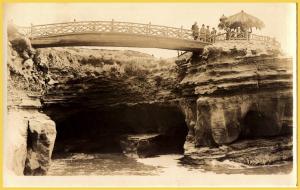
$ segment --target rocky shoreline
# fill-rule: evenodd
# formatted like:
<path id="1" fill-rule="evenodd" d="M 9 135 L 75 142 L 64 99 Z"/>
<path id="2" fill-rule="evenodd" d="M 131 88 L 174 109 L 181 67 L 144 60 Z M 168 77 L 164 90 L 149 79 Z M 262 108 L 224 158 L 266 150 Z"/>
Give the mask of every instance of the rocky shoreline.
<path id="1" fill-rule="evenodd" d="M 292 59 L 281 54 L 279 47 L 272 47 L 267 44 L 256 44 L 251 42 L 216 44 L 206 47 L 202 54 L 186 53 L 180 57 L 166 60 L 158 59 L 146 54 L 132 51 L 119 51 L 77 48 L 52 48 L 32 49 L 29 40 L 18 36 L 10 36 L 8 47 L 8 118 L 15 122 L 8 122 L 9 134 L 9 163 L 5 164 L 11 172 L 17 175 L 46 175 L 53 151 L 79 151 L 75 141 L 87 143 L 82 147 L 94 146 L 96 150 L 105 150 L 101 143 L 109 144 L 111 149 L 118 151 L 137 152 L 138 156 L 144 157 L 182 151 L 184 156 L 182 162 L 189 162 L 199 165 L 209 158 L 219 161 L 227 160 L 250 166 L 271 165 L 292 160 L 292 86 Z M 146 136 L 146 139 L 131 138 L 138 135 Z M 69 144 L 69 148 L 63 147 L 64 143 Z M 18 140 L 10 139 L 18 135 Z M 156 134 L 155 138 L 148 134 Z M 269 156 L 263 155 L 267 151 Z"/>

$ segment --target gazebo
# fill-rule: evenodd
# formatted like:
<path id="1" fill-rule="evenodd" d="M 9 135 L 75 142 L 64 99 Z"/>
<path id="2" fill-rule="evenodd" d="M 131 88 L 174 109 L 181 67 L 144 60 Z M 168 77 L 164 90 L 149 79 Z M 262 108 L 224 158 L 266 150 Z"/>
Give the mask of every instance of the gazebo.
<path id="1" fill-rule="evenodd" d="M 224 15 L 220 18 L 220 22 L 218 26 L 220 29 L 224 29 L 227 33 L 226 39 L 233 39 L 231 38 L 240 39 L 249 39 L 250 33 L 252 33 L 252 28 L 261 29 L 265 26 L 263 22 L 259 19 L 256 17 L 249 14 L 248 14 L 242 10 L 242 11 L 238 13 L 231 16 L 227 17 Z"/>

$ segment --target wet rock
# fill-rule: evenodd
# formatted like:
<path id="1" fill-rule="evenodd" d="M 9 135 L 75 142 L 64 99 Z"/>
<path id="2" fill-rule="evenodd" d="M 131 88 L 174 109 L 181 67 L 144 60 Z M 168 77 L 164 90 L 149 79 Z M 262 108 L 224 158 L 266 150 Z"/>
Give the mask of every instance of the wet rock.
<path id="1" fill-rule="evenodd" d="M 134 157 L 150 157 L 159 154 L 159 146 L 156 141 L 155 143 L 155 138 L 159 136 L 159 134 L 155 134 L 149 135 L 150 134 L 146 134 L 142 135 L 125 135 L 120 138 L 120 143 L 123 153 L 129 156 Z"/>
<path id="2" fill-rule="evenodd" d="M 232 151 L 227 154 L 226 159 L 245 164 L 253 166 L 264 165 L 268 165 L 272 164 L 281 163 L 285 161 L 291 161 L 293 157 L 292 144 L 292 138 L 289 136 L 283 136 L 281 137 L 270 138 L 251 140 L 243 140 L 239 142 L 233 144 L 228 147 L 232 147 Z M 223 158 L 219 160 L 225 160 Z"/>
<path id="3" fill-rule="evenodd" d="M 238 141 L 226 146 L 221 146 L 217 148 L 209 148 L 205 147 L 189 149 L 190 151 L 185 153 L 184 157 L 180 159 L 180 163 L 186 166 L 194 168 L 199 168 L 203 169 L 207 171 L 212 171 L 217 173 L 236 174 L 256 174 L 260 171 L 265 174 L 274 174 L 275 170 L 277 173 L 279 169 L 275 168 L 273 172 L 272 170 L 266 170 L 266 164 L 270 167 L 283 167 L 281 172 L 286 173 L 290 173 L 292 169 L 289 165 L 285 166 L 287 162 L 291 161 L 293 159 L 292 140 L 291 136 L 281 136 L 283 137 L 263 138 L 244 140 Z"/>
<path id="4" fill-rule="evenodd" d="M 151 138 L 153 139 L 148 139 L 140 140 L 137 145 L 137 155 L 142 158 L 145 157 L 150 157 L 161 154 L 160 153 L 159 148 L 160 144 L 157 142 L 155 142 L 155 138 Z"/>
<path id="5" fill-rule="evenodd" d="M 162 134 L 142 134 L 138 135 L 126 135 L 122 136 L 120 140 L 120 144 L 124 154 L 125 154 L 132 157 L 151 157 L 156 156 L 162 154 L 178 153 L 182 153 L 183 151 L 183 143 L 179 142 L 178 141 L 175 136 L 170 136 Z"/>

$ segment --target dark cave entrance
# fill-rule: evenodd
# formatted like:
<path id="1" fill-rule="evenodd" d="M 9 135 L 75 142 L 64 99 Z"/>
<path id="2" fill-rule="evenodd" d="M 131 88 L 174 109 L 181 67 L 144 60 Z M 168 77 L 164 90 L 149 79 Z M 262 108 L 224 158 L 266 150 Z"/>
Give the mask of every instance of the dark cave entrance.
<path id="1" fill-rule="evenodd" d="M 278 121 L 278 117 L 276 113 L 277 112 L 272 112 L 266 113 L 255 110 L 249 110 L 242 120 L 243 127 L 240 135 L 239 140 L 252 139 L 281 136 L 285 135 L 289 136 L 293 134 L 292 120 L 286 119 L 281 121 Z M 283 114 L 285 115 L 292 116 L 292 104 L 288 105 L 287 104 L 284 110 L 283 109 Z"/>
<path id="2" fill-rule="evenodd" d="M 173 153 L 182 154 L 184 151 L 183 147 L 188 131 L 183 113 L 177 106 L 150 104 L 138 104 L 136 105 L 120 105 L 111 107 L 107 106 L 99 108 L 70 108 L 53 106 L 49 107 L 45 110 L 56 123 L 57 135 L 53 152 L 53 157 L 61 155 L 65 153 L 128 153 L 136 152 L 141 157 L 155 156 L 162 154 L 169 154 Z"/>

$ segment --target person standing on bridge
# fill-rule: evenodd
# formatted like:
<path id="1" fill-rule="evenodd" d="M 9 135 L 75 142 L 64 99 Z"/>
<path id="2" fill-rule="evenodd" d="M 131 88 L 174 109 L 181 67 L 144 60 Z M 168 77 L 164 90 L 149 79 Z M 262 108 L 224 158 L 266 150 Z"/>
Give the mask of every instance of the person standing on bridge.
<path id="1" fill-rule="evenodd" d="M 216 36 L 217 32 L 217 31 L 213 26 L 211 33 L 211 42 L 214 43 L 215 43 Z"/>
<path id="2" fill-rule="evenodd" d="M 200 41 L 206 41 L 206 31 L 205 26 L 203 23 L 202 26 L 200 30 L 200 39 L 199 37 Z"/>
<path id="3" fill-rule="evenodd" d="M 209 26 L 207 26 L 206 31 L 206 42 L 210 42 L 211 41 L 210 36 L 210 31 Z"/>
<path id="4" fill-rule="evenodd" d="M 194 40 L 197 40 L 199 36 L 199 28 L 197 24 L 197 22 L 195 22 L 192 26 L 191 31 L 192 29 L 192 34 L 194 38 Z"/>

